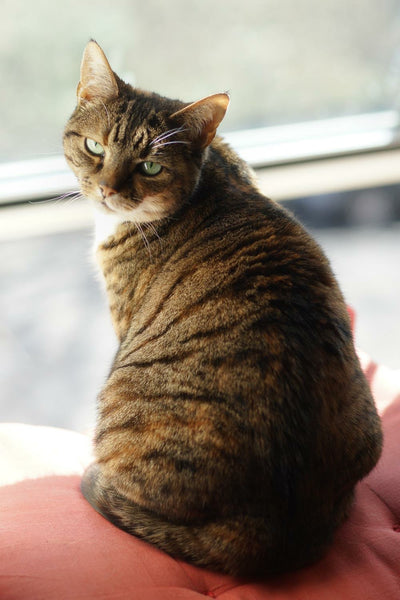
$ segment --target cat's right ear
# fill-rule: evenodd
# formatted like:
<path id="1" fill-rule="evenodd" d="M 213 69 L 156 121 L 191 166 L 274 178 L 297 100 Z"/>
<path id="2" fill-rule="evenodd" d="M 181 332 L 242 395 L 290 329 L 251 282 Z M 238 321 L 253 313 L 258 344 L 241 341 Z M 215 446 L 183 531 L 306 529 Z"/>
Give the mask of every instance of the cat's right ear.
<path id="1" fill-rule="evenodd" d="M 78 104 L 98 100 L 105 102 L 117 97 L 119 92 L 117 82 L 114 74 L 103 51 L 95 41 L 91 40 L 85 48 L 81 64 L 80 79 L 77 90 Z"/>

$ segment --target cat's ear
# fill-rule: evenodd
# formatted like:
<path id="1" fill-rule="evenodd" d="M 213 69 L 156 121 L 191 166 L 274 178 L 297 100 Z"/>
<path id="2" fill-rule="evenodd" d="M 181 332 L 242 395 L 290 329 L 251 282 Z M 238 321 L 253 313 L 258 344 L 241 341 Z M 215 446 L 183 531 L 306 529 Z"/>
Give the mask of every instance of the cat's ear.
<path id="1" fill-rule="evenodd" d="M 80 79 L 77 90 L 78 103 L 80 104 L 84 101 L 94 101 L 99 100 L 104 102 L 112 99 L 118 96 L 119 91 L 117 82 L 114 74 L 103 51 L 95 41 L 91 40 L 85 48 L 81 64 Z"/>
<path id="2" fill-rule="evenodd" d="M 171 118 L 179 120 L 185 128 L 185 135 L 189 136 L 195 144 L 202 148 L 207 147 L 215 137 L 216 131 L 226 112 L 229 102 L 229 97 L 227 93 L 219 93 L 207 97 L 188 105 L 171 115 Z"/>

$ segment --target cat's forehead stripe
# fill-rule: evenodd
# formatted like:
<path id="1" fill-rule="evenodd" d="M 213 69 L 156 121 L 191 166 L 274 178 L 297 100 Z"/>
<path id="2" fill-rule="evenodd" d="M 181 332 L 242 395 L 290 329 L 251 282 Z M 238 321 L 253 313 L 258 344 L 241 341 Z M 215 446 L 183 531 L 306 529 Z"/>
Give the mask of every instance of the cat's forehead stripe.
<path id="1" fill-rule="evenodd" d="M 138 124 L 139 120 L 134 107 L 135 99 L 122 105 L 120 109 L 121 112 L 116 116 L 113 128 L 109 134 L 109 139 L 112 143 L 124 146 L 128 146 L 134 150 L 141 150 L 141 154 L 146 153 L 149 142 L 159 134 L 159 128 L 163 126 L 163 122 L 158 114 L 153 112 L 146 121 L 146 125 Z"/>
<path id="2" fill-rule="evenodd" d="M 136 101 L 135 99 L 131 99 L 128 103 L 123 104 L 120 109 L 120 120 L 117 124 L 116 131 L 114 135 L 114 143 L 126 144 L 128 142 L 131 125 L 130 121 L 132 121 L 132 109 Z"/>
<path id="3" fill-rule="evenodd" d="M 115 122 L 114 129 L 113 142 L 116 144 L 120 133 L 121 123 L 123 116 L 124 115 L 118 115 Z"/>

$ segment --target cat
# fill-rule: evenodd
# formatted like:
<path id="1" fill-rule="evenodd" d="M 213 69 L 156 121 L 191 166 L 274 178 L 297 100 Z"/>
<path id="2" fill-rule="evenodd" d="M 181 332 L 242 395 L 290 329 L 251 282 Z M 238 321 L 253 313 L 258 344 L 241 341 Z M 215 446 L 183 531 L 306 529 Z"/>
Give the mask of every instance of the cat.
<path id="1" fill-rule="evenodd" d="M 64 131 L 65 157 L 78 179 L 83 195 L 92 200 L 98 213 L 97 257 L 106 285 L 111 316 L 119 344 L 112 368 L 98 399 L 98 416 L 94 441 L 95 461 L 82 476 L 82 492 L 93 507 L 116 526 L 154 545 L 174 557 L 211 570 L 241 577 L 266 577 L 294 570 L 317 561 L 326 551 L 338 526 L 349 516 L 355 484 L 373 468 L 381 454 L 382 435 L 379 417 L 356 355 L 345 302 L 328 262 L 320 247 L 288 211 L 259 193 L 252 170 L 215 134 L 230 101 L 225 92 L 188 104 L 129 86 L 113 72 L 101 48 L 92 39 L 83 52 L 77 105 Z"/>

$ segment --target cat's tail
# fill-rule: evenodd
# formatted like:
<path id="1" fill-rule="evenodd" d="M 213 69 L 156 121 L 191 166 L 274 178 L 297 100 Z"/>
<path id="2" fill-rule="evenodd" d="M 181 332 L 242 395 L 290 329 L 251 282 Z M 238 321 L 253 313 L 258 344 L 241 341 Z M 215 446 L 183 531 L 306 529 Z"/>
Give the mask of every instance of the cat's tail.
<path id="1" fill-rule="evenodd" d="M 305 548 L 300 550 L 294 536 L 288 544 L 289 537 L 281 531 L 276 531 L 277 525 L 267 524 L 265 518 L 243 515 L 224 519 L 191 524 L 173 522 L 132 502 L 120 494 L 110 485 L 104 485 L 98 465 L 92 464 L 84 474 L 81 486 L 82 493 L 95 510 L 119 528 L 154 545 L 173 557 L 210 570 L 236 576 L 251 577 L 265 577 L 300 568 L 317 560 L 324 553 L 327 540 L 322 544 L 313 544 L 309 535 L 302 542 Z"/>

